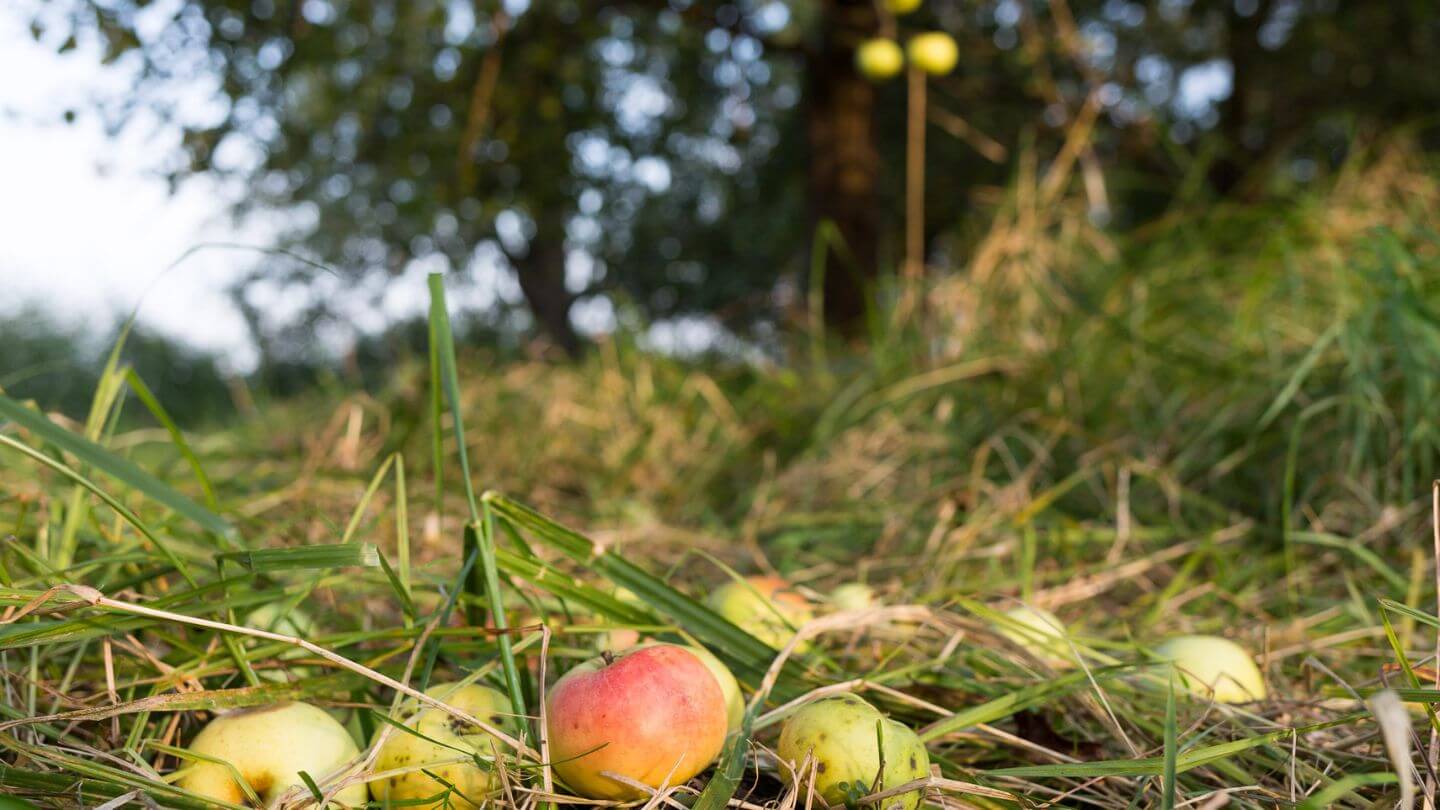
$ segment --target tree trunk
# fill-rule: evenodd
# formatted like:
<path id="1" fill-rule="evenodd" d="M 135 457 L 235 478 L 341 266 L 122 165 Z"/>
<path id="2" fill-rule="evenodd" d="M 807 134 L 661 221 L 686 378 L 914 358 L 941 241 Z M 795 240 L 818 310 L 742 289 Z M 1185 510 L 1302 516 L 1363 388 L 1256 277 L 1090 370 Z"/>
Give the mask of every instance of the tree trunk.
<path id="1" fill-rule="evenodd" d="M 1234 3 L 1226 2 L 1226 53 L 1232 68 L 1232 84 L 1230 96 L 1221 105 L 1218 130 L 1223 140 L 1223 152 L 1209 170 L 1210 185 L 1223 196 L 1246 196 L 1246 189 L 1255 190 L 1254 178 L 1249 178 L 1263 150 L 1261 144 L 1251 142 L 1250 131 L 1260 111 L 1256 109 L 1256 99 L 1261 89 L 1255 86 L 1257 63 L 1264 58 L 1259 39 L 1259 32 L 1270 12 L 1271 2 L 1259 2 L 1255 11 L 1247 16 L 1241 16 Z"/>
<path id="2" fill-rule="evenodd" d="M 824 0 L 822 44 L 809 58 L 807 66 L 806 123 L 810 157 L 808 166 L 812 240 L 819 235 L 818 227 L 826 221 L 833 223 L 845 245 L 843 254 L 832 245 L 826 247 L 826 271 L 823 289 L 826 324 L 845 336 L 860 334 L 878 273 L 879 202 L 878 195 L 879 155 L 874 128 L 875 87 L 858 73 L 853 62 L 856 45 L 877 32 L 878 21 L 873 0 Z"/>
<path id="3" fill-rule="evenodd" d="M 580 355 L 581 342 L 568 317 L 575 298 L 565 287 L 565 266 L 567 254 L 563 219 L 552 217 L 538 217 L 536 232 L 532 238 L 524 255 L 512 258 L 522 292 L 536 321 L 546 334 L 572 358 Z"/>

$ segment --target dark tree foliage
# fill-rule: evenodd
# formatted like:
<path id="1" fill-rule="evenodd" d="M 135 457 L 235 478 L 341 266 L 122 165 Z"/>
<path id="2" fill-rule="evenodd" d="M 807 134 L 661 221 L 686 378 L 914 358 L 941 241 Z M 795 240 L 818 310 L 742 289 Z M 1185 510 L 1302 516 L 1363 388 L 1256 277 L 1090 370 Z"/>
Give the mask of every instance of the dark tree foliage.
<path id="1" fill-rule="evenodd" d="M 904 81 L 870 85 L 855 73 L 852 50 L 867 36 L 944 29 L 960 42 L 960 69 L 932 82 L 926 235 L 934 250 L 965 229 L 977 187 L 1006 183 L 1021 152 L 1052 156 L 1088 98 L 1104 108 L 1090 142 L 1107 175 L 1110 208 L 1120 225 L 1144 221 L 1174 205 L 1178 191 L 1249 197 L 1325 169 L 1364 128 L 1428 115 L 1440 98 L 1440 17 L 1430 0 L 1046 0 L 929 0 L 920 12 L 894 21 L 875 0 L 516 0 L 184 0 L 164 7 L 141 0 L 53 0 L 35 19 L 35 36 L 62 49 L 85 37 L 101 39 L 107 58 L 137 68 L 134 93 L 99 105 L 117 127 L 144 109 L 174 114 L 185 129 L 182 153 L 168 171 L 176 181 L 198 172 L 232 174 L 249 190 L 241 211 L 282 212 L 286 247 L 339 269 L 338 279 L 282 256 L 263 261 L 237 296 L 269 357 L 305 345 L 337 317 L 339 298 L 383 298 L 387 279 L 421 258 L 470 276 L 497 265 L 514 273 L 482 287 L 498 291 L 484 333 L 514 331 L 533 322 L 569 352 L 581 346 L 573 324 L 580 311 L 627 320 L 710 314 L 735 332 L 784 322 L 803 287 L 817 226 L 834 222 L 846 248 L 826 254 L 826 320 L 843 332 L 856 333 L 881 277 L 900 260 L 895 238 L 903 209 Z M 182 116 L 165 88 L 215 81 L 220 110 L 210 117 Z"/>

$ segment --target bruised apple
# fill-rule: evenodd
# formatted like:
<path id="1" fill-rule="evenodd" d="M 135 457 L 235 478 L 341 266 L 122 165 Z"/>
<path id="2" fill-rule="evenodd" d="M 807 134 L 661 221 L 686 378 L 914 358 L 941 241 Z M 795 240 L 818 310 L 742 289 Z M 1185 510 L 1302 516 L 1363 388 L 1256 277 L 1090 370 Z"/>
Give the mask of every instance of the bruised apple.
<path id="1" fill-rule="evenodd" d="M 504 746 L 492 745 L 493 738 L 483 731 L 439 709 L 411 704 L 412 713 L 403 723 L 418 734 L 393 729 L 379 752 L 376 764 L 377 771 L 389 771 L 424 765 L 426 768 L 370 782 L 371 793 L 377 802 L 424 808 L 468 808 L 480 806 L 486 797 L 501 786 L 493 768 L 480 765 L 473 759 L 456 762 L 471 750 L 488 759 Z M 509 699 L 499 691 L 482 686 L 447 683 L 432 686 L 425 694 L 504 730 L 513 730 L 509 715 L 513 711 Z"/>
<path id="2" fill-rule="evenodd" d="M 581 796 L 600 799 L 633 799 L 646 797 L 647 793 L 606 775 L 613 773 L 653 788 L 683 783 L 707 768 L 719 755 L 727 733 L 726 697 L 714 673 L 694 651 L 677 645 L 660 644 L 635 648 L 618 655 L 607 654 L 574 667 L 556 682 L 547 695 L 547 731 L 554 772 Z"/>
<path id="3" fill-rule="evenodd" d="M 712 609 L 759 640 L 777 649 L 787 644 L 794 635 L 796 628 L 814 618 L 808 601 L 782 578 L 757 576 L 737 582 L 733 581 L 713 591 L 706 601 Z"/>
<path id="4" fill-rule="evenodd" d="M 864 795 L 885 790 L 928 776 L 929 772 L 928 752 L 915 733 L 908 728 L 883 716 L 881 712 L 857 696 L 846 694 L 819 699 L 800 708 L 784 722 L 777 748 L 781 773 L 789 784 L 811 789 L 829 805 L 837 807 L 850 805 Z M 920 804 L 922 791 L 918 790 L 887 800 L 886 808 L 898 804 L 906 810 L 915 810 Z"/>
<path id="5" fill-rule="evenodd" d="M 305 703 L 290 702 L 228 712 L 211 721 L 193 740 L 188 750 L 209 759 L 199 759 L 177 783 L 181 788 L 209 798 L 245 805 L 247 796 L 223 761 L 232 766 L 267 806 L 292 787 L 304 784 L 299 772 L 304 771 L 318 783 L 355 757 L 359 750 L 347 731 L 325 711 Z M 366 785 L 356 782 L 338 793 L 333 801 L 343 807 L 362 807 L 366 800 Z"/>

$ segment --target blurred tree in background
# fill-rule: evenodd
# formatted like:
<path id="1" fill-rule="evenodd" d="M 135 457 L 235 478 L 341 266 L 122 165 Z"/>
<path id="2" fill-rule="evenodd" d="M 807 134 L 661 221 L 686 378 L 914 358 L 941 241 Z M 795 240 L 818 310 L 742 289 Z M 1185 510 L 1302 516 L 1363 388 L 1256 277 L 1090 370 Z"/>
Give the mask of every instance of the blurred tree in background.
<path id="1" fill-rule="evenodd" d="M 25 309 L 0 316 L 0 390 L 18 399 L 37 401 L 43 409 L 58 411 L 74 419 L 83 419 L 89 411 L 116 334 L 99 335 L 79 325 L 66 324 L 39 310 Z M 245 384 L 222 372 L 215 357 L 173 341 L 140 327 L 129 332 L 120 359 L 141 377 L 175 420 L 186 426 L 221 421 L 236 411 L 231 386 Z M 144 407 L 135 407 L 130 414 L 143 413 Z"/>
<path id="2" fill-rule="evenodd" d="M 183 146 L 166 169 L 174 181 L 202 172 L 234 176 L 248 189 L 240 212 L 283 212 L 285 246 L 341 270 L 339 280 L 279 257 L 260 263 L 237 295 L 268 360 L 310 347 L 343 298 L 385 299 L 387 279 L 419 260 L 481 278 L 493 329 L 524 331 L 532 322 L 572 354 L 584 341 L 575 329 L 698 315 L 751 338 L 775 333 L 802 295 L 818 224 L 833 222 L 844 247 L 826 241 L 825 314 L 832 328 L 853 335 L 898 255 L 904 151 L 905 83 L 869 84 L 854 70 L 853 51 L 862 40 L 898 30 L 883 1 L 821 0 L 459 2 L 447 0 L 53 0 L 32 21 L 36 38 L 65 50 L 81 38 L 99 38 L 109 59 L 135 71 L 134 93 L 97 104 L 112 126 L 157 111 L 184 128 Z M 1048 161 L 1075 131 L 1093 214 L 1123 227 L 1147 221 L 1175 206 L 1225 195 L 1249 199 L 1310 180 L 1341 159 L 1357 133 L 1426 116 L 1440 99 L 1440 15 L 1433 2 L 1318 0 L 932 0 L 898 21 L 899 36 L 925 29 L 947 30 L 960 42 L 960 69 L 932 84 L 926 243 L 937 261 L 963 244 L 976 188 L 1004 183 L 1026 153 Z M 215 108 L 197 116 L 172 90 L 213 80 Z"/>

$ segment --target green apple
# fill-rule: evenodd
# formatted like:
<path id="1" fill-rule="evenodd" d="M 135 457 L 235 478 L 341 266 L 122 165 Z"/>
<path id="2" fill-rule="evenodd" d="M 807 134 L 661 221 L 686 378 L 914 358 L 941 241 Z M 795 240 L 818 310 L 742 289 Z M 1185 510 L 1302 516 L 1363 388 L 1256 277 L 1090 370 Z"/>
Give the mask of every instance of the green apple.
<path id="1" fill-rule="evenodd" d="M 266 603 L 253 610 L 244 617 L 244 625 L 250 628 L 309 640 L 317 628 L 312 618 L 298 606 L 282 612 L 283 601 Z M 257 674 L 267 681 L 284 681 L 288 679 L 303 679 L 317 675 L 316 667 L 287 665 L 283 667 L 272 667 L 259 670 Z M 279 653 L 278 658 L 282 661 L 289 661 L 307 656 L 308 652 L 296 646 Z M 270 643 L 251 638 L 249 644 L 259 644 Z"/>
<path id="2" fill-rule="evenodd" d="M 358 755 L 357 746 L 344 727 L 323 710 L 305 703 L 289 702 L 228 712 L 212 720 L 191 742 L 189 751 L 210 758 L 196 761 L 177 782 L 179 787 L 205 797 L 245 805 L 247 797 L 231 773 L 237 772 L 268 806 L 289 789 L 303 784 L 301 770 L 320 783 Z M 338 793 L 334 800 L 339 806 L 359 808 L 366 804 L 365 784 L 356 782 Z M 209 759 L 227 762 L 232 768 Z"/>
<path id="3" fill-rule="evenodd" d="M 951 36 L 943 32 L 926 32 L 915 36 L 910 39 L 907 46 L 907 53 L 910 63 L 926 73 L 937 76 L 946 75 L 954 69 L 958 60 L 958 46 Z"/>
<path id="4" fill-rule="evenodd" d="M 741 581 L 728 583 L 712 592 L 706 602 L 712 609 L 759 640 L 777 649 L 786 645 L 795 634 L 795 629 L 814 618 L 808 600 L 793 590 L 786 581 L 777 577 L 751 577 Z"/>
<path id="5" fill-rule="evenodd" d="M 878 601 L 873 589 L 864 583 L 848 583 L 836 587 L 830 594 L 830 602 L 838 610 L 847 611 L 868 609 L 878 606 Z"/>
<path id="6" fill-rule="evenodd" d="M 493 769 L 482 766 L 474 760 L 455 762 L 470 749 L 488 760 L 496 750 L 505 751 L 504 745 L 492 746 L 492 736 L 437 708 L 420 706 L 416 701 L 408 706 L 409 715 L 403 723 L 423 737 L 393 728 L 376 759 L 376 770 L 386 771 L 434 763 L 427 768 L 370 782 L 370 790 L 374 799 L 382 804 L 403 802 L 406 807 L 437 808 L 477 808 L 501 785 Z M 481 686 L 448 683 L 432 686 L 426 694 L 502 729 L 513 730 L 516 724 L 509 715 L 513 710 L 507 696 L 496 690 Z M 447 791 L 446 783 L 454 787 L 454 791 Z"/>
<path id="7" fill-rule="evenodd" d="M 1005 612 L 997 628 L 1000 634 L 1038 659 L 1055 666 L 1064 666 L 1074 663 L 1073 650 L 1068 642 L 1065 626 L 1054 614 L 1044 609 L 1028 605 L 1020 605 Z"/>
<path id="8" fill-rule="evenodd" d="M 1233 641 L 1214 636 L 1194 635 L 1169 639 L 1156 647 L 1156 653 L 1163 659 L 1173 663 L 1184 686 L 1198 696 L 1226 703 L 1242 703 L 1266 698 L 1267 690 L 1263 676 L 1251 655 Z"/>
<path id="9" fill-rule="evenodd" d="M 789 784 L 802 786 L 813 776 L 812 789 L 831 806 L 845 806 L 852 800 L 871 793 L 890 789 L 929 775 L 928 752 L 915 733 L 906 727 L 883 716 L 880 711 L 855 695 L 843 694 L 814 701 L 803 706 L 786 719 L 776 748 L 782 775 Z M 914 791 L 888 801 L 886 807 L 900 806 L 906 810 L 915 810 L 920 804 L 923 791 Z"/>
<path id="10" fill-rule="evenodd" d="M 892 78 L 901 72 L 904 64 L 904 53 L 898 44 L 887 38 L 870 38 L 861 43 L 855 51 L 855 63 L 861 75 L 872 81 L 881 81 Z"/>

